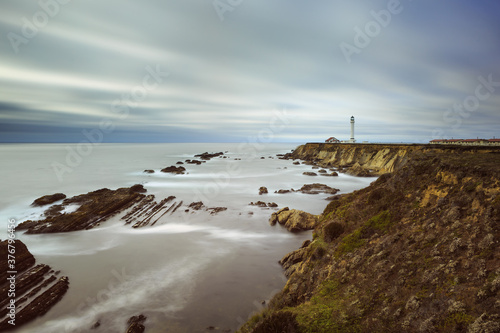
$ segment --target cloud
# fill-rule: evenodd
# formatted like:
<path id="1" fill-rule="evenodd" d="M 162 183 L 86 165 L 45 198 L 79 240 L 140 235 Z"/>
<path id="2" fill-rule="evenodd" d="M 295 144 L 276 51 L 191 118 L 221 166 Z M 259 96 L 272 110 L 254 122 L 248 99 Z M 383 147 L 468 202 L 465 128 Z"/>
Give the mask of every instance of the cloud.
<path id="1" fill-rule="evenodd" d="M 478 76 L 493 73 L 499 82 L 500 26 L 495 14 L 500 8 L 495 2 L 483 0 L 475 2 L 446 0 L 436 3 L 401 1 L 402 12 L 392 16 L 390 22 L 348 63 L 339 47 L 341 42 L 354 44 L 355 26 L 363 29 L 373 18 L 372 12 L 387 9 L 388 1 L 375 1 L 361 4 L 342 1 L 244 1 L 232 11 L 228 11 L 221 22 L 211 2 L 195 2 L 147 0 L 139 3 L 128 0 L 96 3 L 72 1 L 59 7 L 56 15 L 15 53 L 7 36 L 10 32 L 22 36 L 26 20 L 34 24 L 34 15 L 42 10 L 37 2 L 5 1 L 0 17 L 0 121 L 1 129 L 23 141 L 79 141 L 82 129 L 95 127 L 104 119 L 112 119 L 117 129 L 107 140 L 152 141 L 244 141 L 266 126 L 276 110 L 287 109 L 295 118 L 275 139 L 287 141 L 315 141 L 334 135 L 343 138 L 348 136 L 348 118 L 354 114 L 359 121 L 358 137 L 372 141 L 430 141 L 432 129 L 450 127 L 442 118 L 445 110 L 475 91 Z M 495 132 L 494 124 L 499 122 L 497 92 L 468 119 L 463 119 L 464 136 Z M 113 107 L 142 86 L 147 66 L 171 73 L 158 86 L 147 91 L 147 96 L 131 106 L 127 117 L 121 117 Z"/>

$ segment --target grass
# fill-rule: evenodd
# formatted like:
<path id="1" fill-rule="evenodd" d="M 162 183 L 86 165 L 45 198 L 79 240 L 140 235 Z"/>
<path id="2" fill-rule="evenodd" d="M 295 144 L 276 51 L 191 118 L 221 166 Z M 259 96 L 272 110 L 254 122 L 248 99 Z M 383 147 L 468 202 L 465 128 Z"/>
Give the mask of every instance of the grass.
<path id="1" fill-rule="evenodd" d="M 359 321 L 359 317 L 355 315 L 349 315 L 350 310 L 346 308 L 347 300 L 340 294 L 340 284 L 336 279 L 324 281 L 314 297 L 310 301 L 290 310 L 297 314 L 296 319 L 300 329 L 300 332 L 311 333 L 350 332 L 360 332 Z M 357 313 L 355 310 L 351 312 Z"/>

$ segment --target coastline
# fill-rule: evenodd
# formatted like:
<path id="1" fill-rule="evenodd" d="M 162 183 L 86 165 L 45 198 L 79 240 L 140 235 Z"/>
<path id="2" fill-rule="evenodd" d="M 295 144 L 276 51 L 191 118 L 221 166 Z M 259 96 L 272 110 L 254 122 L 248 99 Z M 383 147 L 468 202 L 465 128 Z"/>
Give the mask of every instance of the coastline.
<path id="1" fill-rule="evenodd" d="M 500 291 L 499 221 L 500 217 L 500 149 L 488 147 L 460 147 L 417 145 L 388 146 L 375 145 L 318 144 L 310 143 L 299 147 L 286 158 L 299 159 L 326 167 L 335 166 L 347 171 L 377 173 L 381 177 L 367 188 L 335 198 L 325 209 L 313 234 L 313 240 L 287 255 L 280 261 L 289 279 L 284 289 L 273 298 L 266 309 L 252 318 L 239 329 L 240 333 L 281 331 L 292 332 L 390 332 L 410 331 L 433 332 L 465 331 L 472 332 L 494 332 L 500 330 L 500 303 L 497 298 Z"/>

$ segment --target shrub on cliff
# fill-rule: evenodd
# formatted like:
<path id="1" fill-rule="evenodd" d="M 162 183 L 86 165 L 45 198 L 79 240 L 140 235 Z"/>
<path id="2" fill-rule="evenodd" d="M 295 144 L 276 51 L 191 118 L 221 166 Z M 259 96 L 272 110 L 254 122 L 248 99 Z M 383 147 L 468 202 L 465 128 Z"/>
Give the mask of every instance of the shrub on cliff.
<path id="1" fill-rule="evenodd" d="M 337 222 L 331 222 L 324 227 L 324 238 L 326 242 L 331 242 L 340 236 L 344 231 L 344 226 L 341 224 Z"/>

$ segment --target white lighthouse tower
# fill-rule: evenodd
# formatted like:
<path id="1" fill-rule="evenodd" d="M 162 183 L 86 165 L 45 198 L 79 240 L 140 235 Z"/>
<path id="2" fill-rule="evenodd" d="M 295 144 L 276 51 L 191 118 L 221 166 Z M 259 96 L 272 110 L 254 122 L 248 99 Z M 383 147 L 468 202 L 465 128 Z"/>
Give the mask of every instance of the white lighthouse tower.
<path id="1" fill-rule="evenodd" d="M 354 128 L 355 120 L 354 116 L 352 116 L 350 121 L 351 127 L 351 136 L 349 142 L 350 143 L 355 143 L 356 141 L 354 137 Z"/>

